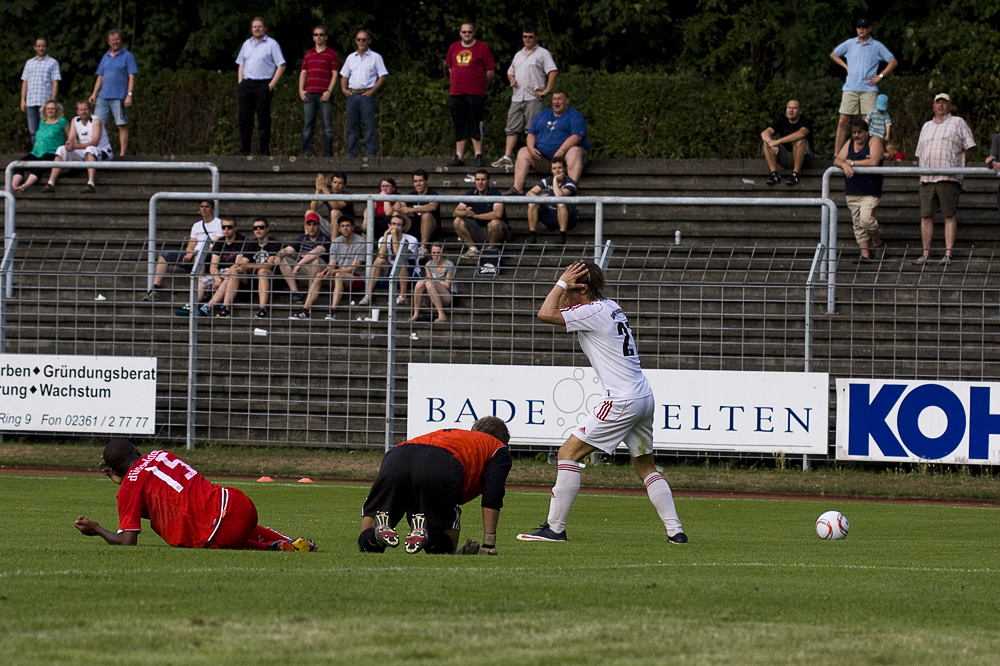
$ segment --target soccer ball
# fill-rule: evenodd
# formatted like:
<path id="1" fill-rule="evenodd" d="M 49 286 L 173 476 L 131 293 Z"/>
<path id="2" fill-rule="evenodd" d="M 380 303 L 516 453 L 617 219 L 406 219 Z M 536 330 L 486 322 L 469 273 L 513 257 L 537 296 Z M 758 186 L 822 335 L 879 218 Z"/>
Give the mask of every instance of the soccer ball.
<path id="1" fill-rule="evenodd" d="M 819 537 L 824 540 L 842 540 L 846 538 L 849 530 L 849 523 L 845 516 L 838 512 L 830 510 L 824 513 L 817 519 L 815 527 Z"/>

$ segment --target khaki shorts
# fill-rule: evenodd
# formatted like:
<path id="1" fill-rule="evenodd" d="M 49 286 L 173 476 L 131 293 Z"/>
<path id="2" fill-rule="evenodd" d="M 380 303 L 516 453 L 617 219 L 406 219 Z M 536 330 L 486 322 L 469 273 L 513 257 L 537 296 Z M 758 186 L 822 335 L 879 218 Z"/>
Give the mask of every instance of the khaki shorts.
<path id="1" fill-rule="evenodd" d="M 945 218 L 954 217 L 957 212 L 959 197 L 961 190 L 961 185 L 954 181 L 938 181 L 927 183 L 920 183 L 919 191 L 920 203 L 920 212 L 921 218 L 932 218 L 939 210 Z"/>
<path id="2" fill-rule="evenodd" d="M 536 99 L 527 101 L 512 102 L 508 113 L 505 134 L 510 135 L 515 135 L 526 133 L 533 119 L 544 107 L 544 99 Z"/>
<path id="3" fill-rule="evenodd" d="M 875 109 L 878 92 L 865 92 L 843 91 L 841 106 L 839 112 L 842 115 L 866 115 L 871 111 Z"/>

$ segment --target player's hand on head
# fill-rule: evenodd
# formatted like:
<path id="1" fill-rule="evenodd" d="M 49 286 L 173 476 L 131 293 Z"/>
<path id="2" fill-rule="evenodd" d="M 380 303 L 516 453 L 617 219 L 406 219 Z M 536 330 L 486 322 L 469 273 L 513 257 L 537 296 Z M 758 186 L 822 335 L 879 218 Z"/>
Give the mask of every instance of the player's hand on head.
<path id="1" fill-rule="evenodd" d="M 560 279 L 566 282 L 568 286 L 567 289 L 571 289 L 576 285 L 576 281 L 588 273 L 586 266 L 582 261 L 577 261 L 566 268 Z"/>

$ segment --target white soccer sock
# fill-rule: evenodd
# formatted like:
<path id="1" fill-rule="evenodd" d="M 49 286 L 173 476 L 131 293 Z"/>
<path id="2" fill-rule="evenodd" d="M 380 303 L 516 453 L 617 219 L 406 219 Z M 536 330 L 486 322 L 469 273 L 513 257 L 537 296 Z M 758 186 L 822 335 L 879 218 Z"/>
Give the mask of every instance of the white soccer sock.
<path id="1" fill-rule="evenodd" d="M 565 530 L 565 523 L 570 509 L 580 489 L 581 481 L 579 462 L 561 459 L 558 463 L 558 469 L 556 482 L 553 488 L 550 503 L 550 508 L 547 520 L 550 529 L 554 532 L 558 533 Z"/>
<path id="2" fill-rule="evenodd" d="M 665 526 L 668 536 L 672 536 L 683 531 L 674 504 L 671 491 L 669 485 L 658 472 L 654 472 L 645 477 L 644 482 L 649 498 Z"/>

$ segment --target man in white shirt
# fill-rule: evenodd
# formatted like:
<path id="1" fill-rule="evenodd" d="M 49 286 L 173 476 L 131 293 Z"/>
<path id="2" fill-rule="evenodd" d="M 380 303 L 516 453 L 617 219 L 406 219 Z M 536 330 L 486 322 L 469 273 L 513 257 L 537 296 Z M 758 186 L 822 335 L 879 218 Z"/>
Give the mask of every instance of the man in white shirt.
<path id="1" fill-rule="evenodd" d="M 66 143 L 58 148 L 54 157 L 55 161 L 105 161 L 112 159 L 112 149 L 105 127 L 100 119 L 92 116 L 90 102 L 81 99 L 76 106 L 77 116 L 72 121 Z M 46 193 L 53 193 L 58 178 L 61 172 L 61 168 L 52 168 L 48 182 L 42 190 Z M 85 194 L 92 194 L 96 191 L 95 184 L 96 169 L 88 169 L 88 182 L 80 191 Z"/>
<path id="2" fill-rule="evenodd" d="M 259 144 L 258 154 L 269 155 L 271 135 L 271 103 L 273 91 L 286 69 L 286 63 L 279 44 L 267 35 L 267 25 L 261 17 L 255 17 L 251 23 L 252 36 L 244 42 L 237 57 L 240 148 L 240 155 L 249 155 L 251 146 L 254 115 L 257 115 Z"/>
<path id="3" fill-rule="evenodd" d="M 173 268 L 182 269 L 190 272 L 200 243 L 206 239 L 211 243 L 223 236 L 222 221 L 215 215 L 213 201 L 204 200 L 199 203 L 199 212 L 202 218 L 193 224 L 190 233 L 190 237 L 183 251 L 162 251 L 157 261 L 153 283 L 153 289 L 144 295 L 143 301 L 159 301 L 163 298 L 161 292 L 162 286 L 166 273 Z M 199 301 L 202 300 L 206 285 L 200 282 L 198 290 Z"/>
<path id="4" fill-rule="evenodd" d="M 596 450 L 611 455 L 620 443 L 625 442 L 632 458 L 632 463 L 666 529 L 668 543 L 683 544 L 688 541 L 677 515 L 669 486 L 655 468 L 653 453 L 653 415 L 656 404 L 651 388 L 641 369 L 635 340 L 622 308 L 614 301 L 603 296 L 604 277 L 600 268 L 591 261 L 577 261 L 568 267 L 547 296 L 538 313 L 538 318 L 546 323 L 566 327 L 567 332 L 577 332 L 581 346 L 601 381 L 605 393 L 604 399 L 576 428 L 559 450 L 557 480 L 552 490 L 548 519 L 534 533 L 517 535 L 520 541 L 567 541 L 565 523 L 572 504 L 580 488 L 580 460 Z"/>
<path id="5" fill-rule="evenodd" d="M 347 157 L 357 157 L 359 153 L 360 126 L 363 121 L 365 128 L 365 156 L 370 157 L 377 156 L 379 145 L 377 121 L 377 104 L 374 95 L 382 85 L 388 73 L 381 56 L 370 49 L 371 37 L 367 31 L 362 30 L 357 33 L 355 40 L 358 50 L 348 56 L 340 72 L 342 92 L 346 98 L 345 111 L 347 118 Z"/>
<path id="6" fill-rule="evenodd" d="M 379 279 L 389 271 L 401 249 L 402 244 L 406 243 L 402 261 L 404 261 L 399 274 L 399 294 L 396 300 L 396 305 L 403 305 L 408 302 L 407 291 L 407 285 L 410 277 L 419 275 L 416 250 L 418 246 L 418 241 L 414 236 L 404 233 L 403 228 L 406 221 L 402 213 L 394 212 L 390 220 L 388 229 L 383 235 L 378 244 L 378 255 L 375 259 L 366 289 L 366 295 L 357 305 L 362 306 L 369 306 L 372 301 L 372 293 Z"/>
<path id="7" fill-rule="evenodd" d="M 512 101 L 509 111 L 505 130 L 506 138 L 505 154 L 491 165 L 496 168 L 514 167 L 513 157 L 519 135 L 527 132 L 535 115 L 544 108 L 544 98 L 553 88 L 558 71 L 550 52 L 537 44 L 537 34 L 535 28 L 527 28 L 522 31 L 524 48 L 516 54 L 507 72 L 508 81 L 513 90 Z"/>

